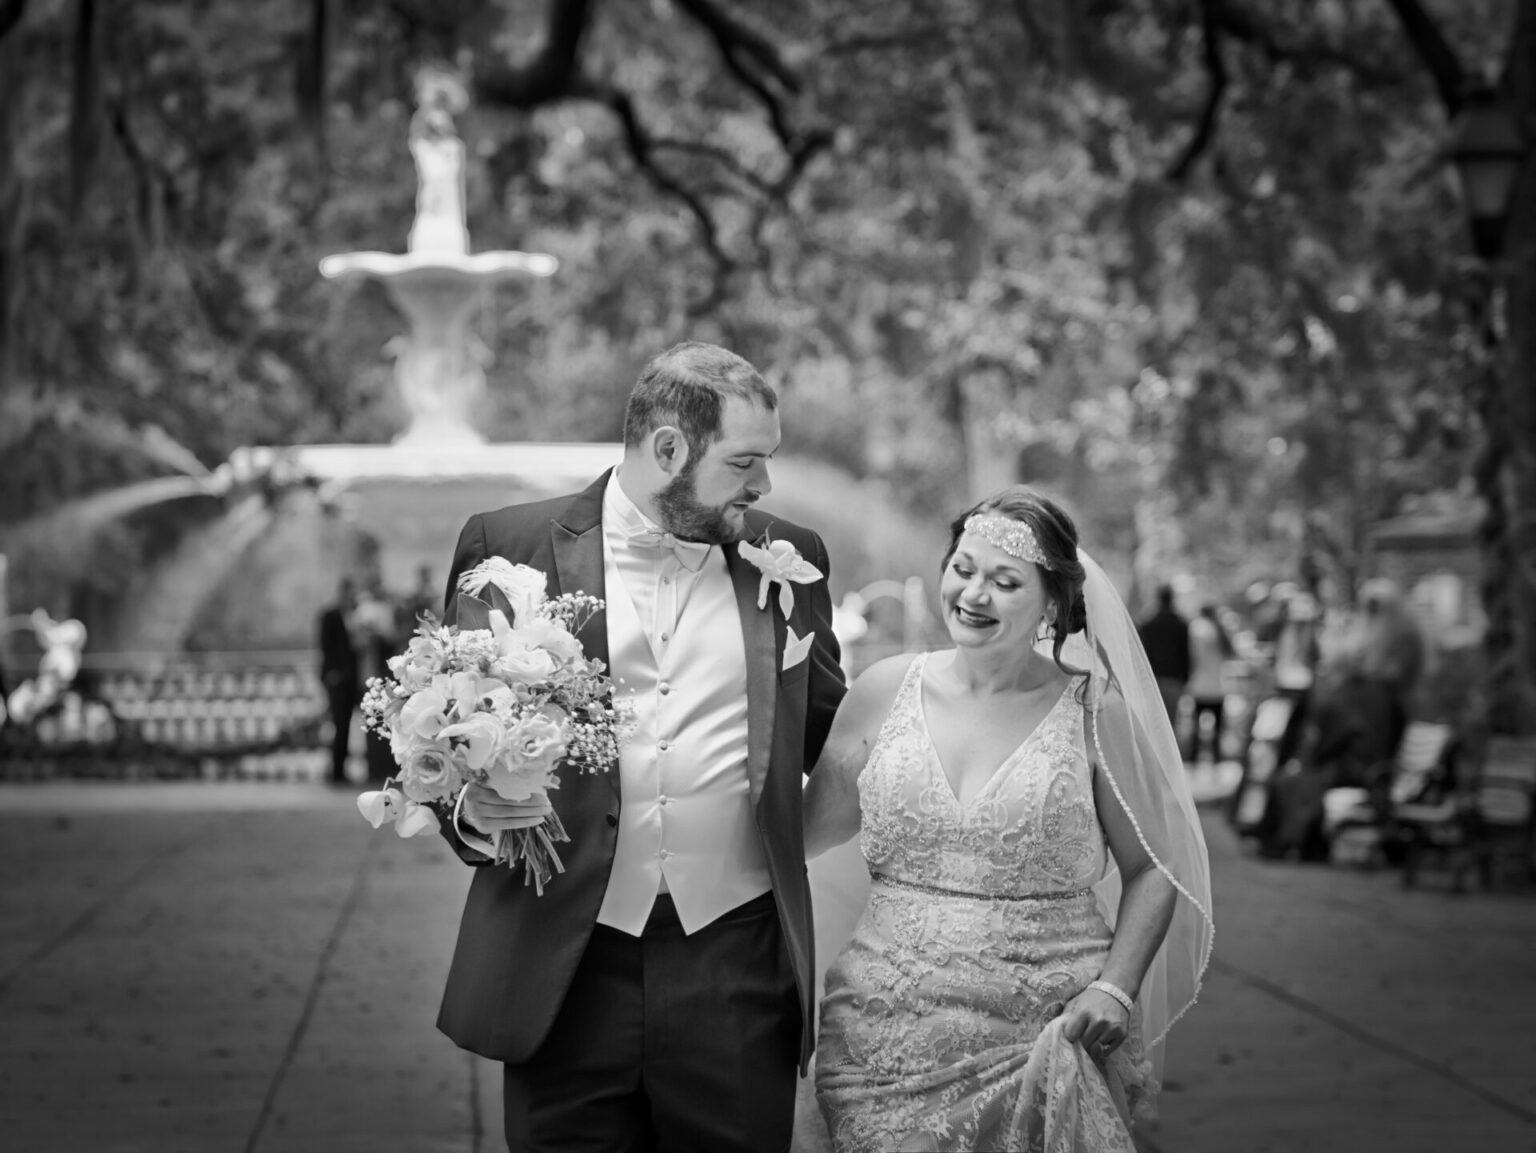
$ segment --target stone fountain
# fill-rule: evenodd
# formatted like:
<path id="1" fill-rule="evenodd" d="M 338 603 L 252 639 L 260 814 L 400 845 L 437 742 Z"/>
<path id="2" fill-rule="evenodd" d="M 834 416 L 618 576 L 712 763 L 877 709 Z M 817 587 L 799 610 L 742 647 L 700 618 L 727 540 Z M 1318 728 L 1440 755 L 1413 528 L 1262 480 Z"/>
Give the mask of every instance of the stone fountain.
<path id="1" fill-rule="evenodd" d="M 423 571 L 440 591 L 461 524 L 472 513 L 576 490 L 623 457 L 616 443 L 489 443 L 477 429 L 477 404 L 485 394 L 490 355 L 472 331 L 477 308 L 496 287 L 548 278 L 558 270 L 554 256 L 516 251 L 472 252 L 465 214 L 465 147 L 453 124 L 466 105 L 465 89 L 450 73 L 422 72 L 408 140 L 417 175 L 416 206 L 404 253 L 354 252 L 326 256 L 319 265 L 322 276 L 340 282 L 378 280 L 401 315 L 407 329 L 384 347 L 394 359 L 394 378 L 408 420 L 392 443 L 255 446 L 238 449 L 212 476 L 220 491 L 246 495 L 214 503 L 216 512 L 189 526 L 163 560 L 144 574 L 107 627 L 91 626 L 96 656 L 136 668 L 176 662 L 189 653 L 230 661 L 310 662 L 318 611 L 330 600 L 342 575 L 377 578 L 387 592 L 401 596 L 415 589 Z M 834 582 L 840 591 L 882 576 L 927 572 L 943 545 L 937 532 L 911 522 L 879 490 L 828 464 L 783 458 L 775 469 L 770 507 L 821 529 L 834 549 Z"/>
<path id="2" fill-rule="evenodd" d="M 321 275 L 338 281 L 379 280 L 408 327 L 384 347 L 394 360 L 394 378 L 408 423 L 390 445 L 316 445 L 238 450 L 230 462 L 237 476 L 255 474 L 278 463 L 320 483 L 322 498 L 340 509 L 343 519 L 377 545 L 368 562 L 387 587 L 404 588 L 422 568 L 445 569 L 459 523 L 471 512 L 520 499 L 568 490 L 616 461 L 621 451 L 614 445 L 487 443 L 476 424 L 476 407 L 485 394 L 490 352 L 472 331 L 471 321 L 488 292 L 497 284 L 550 277 L 558 262 L 548 254 L 513 251 L 471 252 L 465 209 L 465 148 L 453 121 L 466 107 L 466 93 L 456 76 L 430 69 L 420 73 L 408 144 L 417 172 L 416 210 L 404 254 L 369 251 L 330 255 L 320 261 Z"/>
<path id="3" fill-rule="evenodd" d="M 487 287 L 500 281 L 553 275 L 558 262 L 547 254 L 501 251 L 470 254 L 465 212 L 465 147 L 455 132 L 452 116 L 464 109 L 464 91 L 452 77 L 426 71 L 418 82 L 419 108 L 412 118 L 409 146 L 416 163 L 418 186 L 415 218 L 409 233 L 407 253 L 357 252 L 328 256 L 320 262 L 321 275 L 333 279 L 378 278 L 409 323 L 409 333 L 390 342 L 386 349 L 395 356 L 395 378 L 410 424 L 394 443 L 400 447 L 459 451 L 485 441 L 472 424 L 473 405 L 484 393 L 489 352 L 469 330 L 468 323 Z"/>
<path id="4" fill-rule="evenodd" d="M 63 526 L 75 526 L 76 555 L 89 556 L 88 537 L 116 520 L 156 518 L 156 552 L 120 574 L 113 599 L 85 616 L 92 643 L 82 659 L 97 695 L 145 741 L 186 750 L 224 750 L 201 764 L 203 773 L 223 773 L 237 756 L 241 773 L 318 776 L 327 771 L 314 727 L 325 703 L 315 675 L 316 620 L 343 576 L 376 580 L 393 596 L 415 594 L 425 573 L 429 601 L 440 593 L 459 529 L 472 513 L 576 490 L 622 458 L 622 445 L 610 443 L 488 443 L 476 426 L 491 356 L 472 330 L 477 308 L 496 287 L 550 277 L 558 267 L 552 255 L 514 251 L 471 252 L 465 212 L 465 146 L 453 127 L 466 97 L 455 77 L 428 71 L 420 77 L 408 143 L 418 175 L 416 206 L 404 253 L 339 253 L 320 260 L 320 274 L 337 282 L 378 280 L 405 321 L 405 331 L 385 345 L 408 422 L 392 443 L 245 447 L 212 472 L 155 478 L 84 498 L 23 527 L 22 536 L 57 541 Z M 880 491 L 828 463 L 780 458 L 769 507 L 821 529 L 834 553 L 834 594 L 885 576 L 926 572 L 943 547 L 938 525 L 914 524 Z M 4 556 L 0 554 L 0 624 L 6 616 Z M 56 772 L 53 761 L 40 756 L 37 772 Z M 28 675 L 31 663 L 11 661 L 10 670 Z"/>

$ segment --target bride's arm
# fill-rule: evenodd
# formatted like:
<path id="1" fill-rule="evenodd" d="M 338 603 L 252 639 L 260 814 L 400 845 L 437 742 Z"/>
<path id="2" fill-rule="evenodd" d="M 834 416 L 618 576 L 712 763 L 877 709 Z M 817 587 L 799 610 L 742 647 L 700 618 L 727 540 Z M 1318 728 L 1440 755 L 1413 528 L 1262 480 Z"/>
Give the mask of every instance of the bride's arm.
<path id="1" fill-rule="evenodd" d="M 1155 864 L 1129 816 L 1122 807 L 1105 772 L 1093 756 L 1093 788 L 1097 814 L 1121 877 L 1122 889 L 1111 946 L 1099 979 L 1135 999 L 1145 976 L 1168 931 L 1178 894 L 1171 881 Z M 1066 1039 L 1092 1048 L 1101 1042 L 1113 1047 L 1124 1041 L 1129 1028 L 1129 1013 L 1111 994 L 1089 987 L 1072 1000 L 1064 1009 Z M 1109 695 L 1102 705 L 1106 709 L 1126 709 L 1118 695 Z M 1123 726 L 1105 724 L 1105 732 L 1131 731 L 1128 723 Z M 1087 735 L 1089 749 L 1095 748 L 1091 728 Z"/>
<path id="2" fill-rule="evenodd" d="M 1112 945 L 1100 979 L 1118 987 L 1134 998 L 1171 922 L 1177 895 L 1171 880 L 1155 866 L 1130 820 L 1116 798 L 1102 771 L 1094 768 L 1094 794 L 1099 817 L 1122 879 L 1122 890 Z"/>
<path id="3" fill-rule="evenodd" d="M 875 663 L 857 678 L 840 704 L 827 739 L 803 794 L 803 819 L 806 857 L 808 861 L 849 840 L 859 831 L 861 817 L 857 781 L 913 655 L 905 654 Z"/>

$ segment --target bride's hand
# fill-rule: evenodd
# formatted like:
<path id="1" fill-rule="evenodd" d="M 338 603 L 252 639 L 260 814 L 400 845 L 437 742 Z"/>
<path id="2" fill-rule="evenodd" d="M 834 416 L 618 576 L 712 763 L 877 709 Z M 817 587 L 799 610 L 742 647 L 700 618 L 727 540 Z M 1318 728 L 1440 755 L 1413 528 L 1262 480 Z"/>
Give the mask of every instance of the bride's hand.
<path id="1" fill-rule="evenodd" d="M 1117 1000 L 1100 990 L 1089 988 L 1080 993 L 1064 1006 L 1062 1016 L 1064 1023 L 1063 1036 L 1068 1042 L 1081 1044 L 1088 1054 L 1096 1060 L 1103 1061 L 1124 1042 L 1129 1032 L 1129 1013 Z"/>

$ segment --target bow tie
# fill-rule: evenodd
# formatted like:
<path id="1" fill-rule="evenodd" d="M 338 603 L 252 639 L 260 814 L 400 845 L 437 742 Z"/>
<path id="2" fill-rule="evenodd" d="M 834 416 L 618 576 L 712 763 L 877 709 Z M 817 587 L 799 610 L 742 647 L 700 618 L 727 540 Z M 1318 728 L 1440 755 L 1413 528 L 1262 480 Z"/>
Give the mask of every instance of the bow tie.
<path id="1" fill-rule="evenodd" d="M 634 547 L 652 549 L 664 552 L 671 551 L 682 566 L 696 573 L 701 569 L 712 547 L 709 543 L 681 540 L 669 532 L 657 529 L 644 529 L 628 533 L 628 541 Z"/>

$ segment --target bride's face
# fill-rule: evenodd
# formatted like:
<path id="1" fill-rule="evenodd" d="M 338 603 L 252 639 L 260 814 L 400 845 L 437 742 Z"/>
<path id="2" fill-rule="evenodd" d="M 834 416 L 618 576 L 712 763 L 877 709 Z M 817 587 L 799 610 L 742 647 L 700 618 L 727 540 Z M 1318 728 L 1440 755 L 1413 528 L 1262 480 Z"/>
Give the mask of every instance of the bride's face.
<path id="1" fill-rule="evenodd" d="M 941 580 L 940 597 L 946 625 L 953 642 L 964 647 L 1015 643 L 1029 648 L 1049 607 L 1039 567 L 1033 563 L 1014 557 L 969 531 L 962 535 Z"/>

